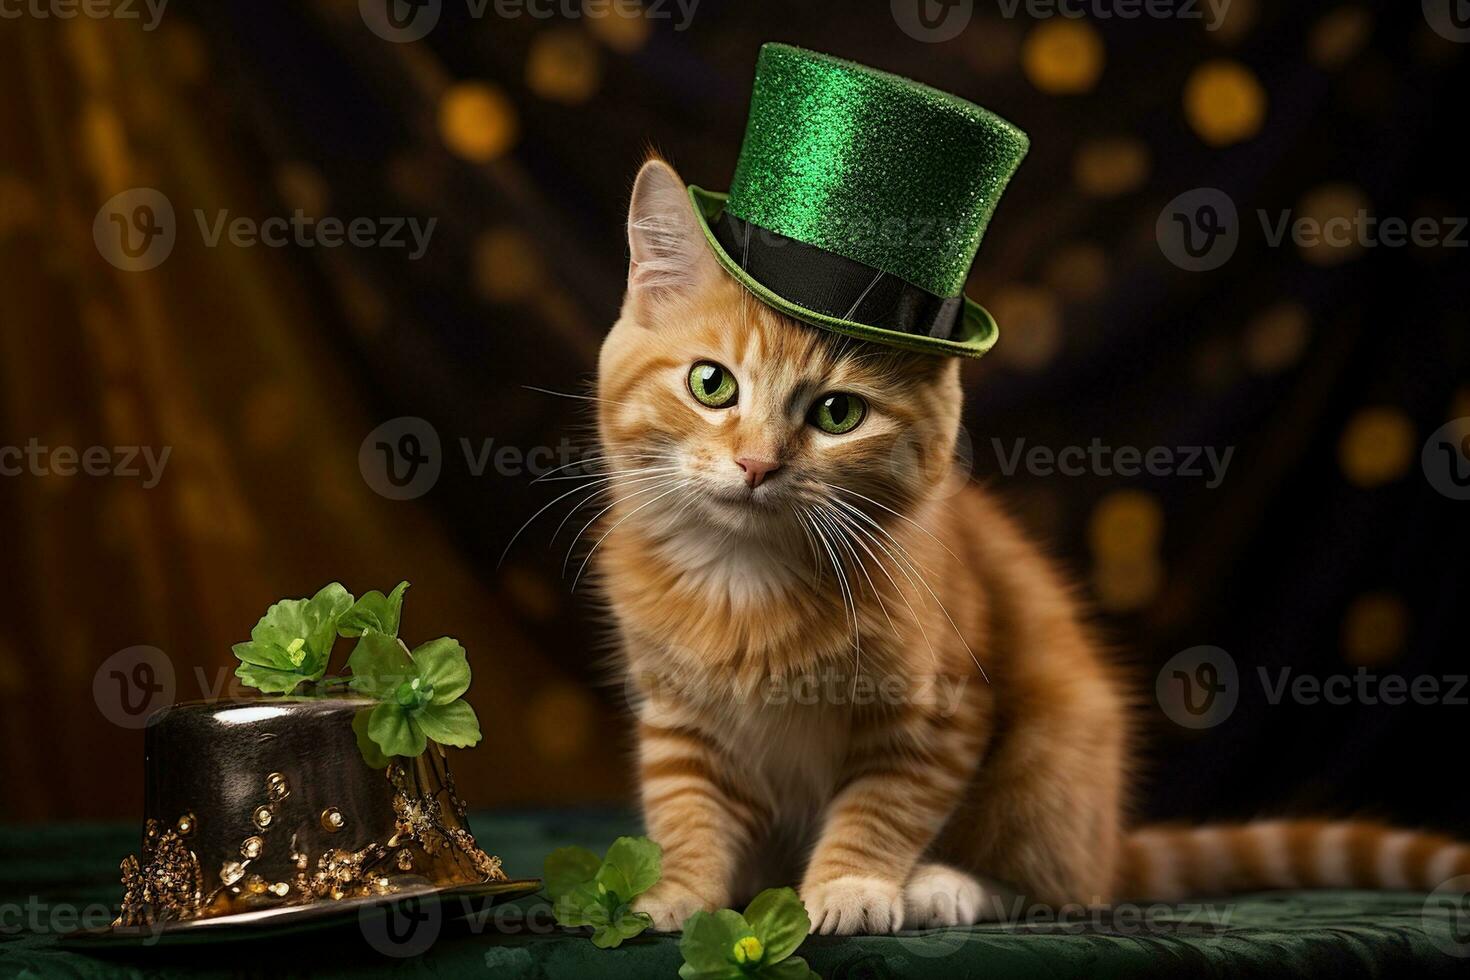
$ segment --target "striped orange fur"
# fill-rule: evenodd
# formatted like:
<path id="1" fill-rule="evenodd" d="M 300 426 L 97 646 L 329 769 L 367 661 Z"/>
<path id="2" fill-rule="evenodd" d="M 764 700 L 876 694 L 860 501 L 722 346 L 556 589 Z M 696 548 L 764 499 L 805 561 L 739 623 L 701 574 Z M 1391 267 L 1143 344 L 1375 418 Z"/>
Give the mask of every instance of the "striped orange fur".
<path id="1" fill-rule="evenodd" d="M 1013 893 L 1046 904 L 1161 898 L 1260 887 L 1368 886 L 1427 888 L 1470 869 L 1470 850 L 1450 841 L 1367 824 L 1272 823 L 1210 828 L 1124 828 L 1131 741 L 1125 688 L 1088 632 L 1070 586 L 991 498 L 950 473 L 961 405 L 958 363 L 869 346 L 794 323 L 751 298 L 711 258 L 676 173 L 655 159 L 638 175 L 629 222 L 631 256 L 628 298 L 601 351 L 597 403 L 609 498 L 589 559 L 618 629 L 623 664 L 637 704 L 640 789 L 649 832 L 664 848 L 664 879 L 638 902 L 661 929 L 677 929 L 692 911 L 730 905 L 764 886 L 796 882 L 818 931 L 847 933 L 968 922 L 1000 913 L 998 902 Z M 834 390 L 863 397 L 868 414 L 852 432 L 830 436 L 807 422 L 808 405 Z M 716 362 L 739 383 L 729 407 L 707 408 L 689 391 L 691 365 Z M 780 465 L 755 486 L 741 459 Z"/>

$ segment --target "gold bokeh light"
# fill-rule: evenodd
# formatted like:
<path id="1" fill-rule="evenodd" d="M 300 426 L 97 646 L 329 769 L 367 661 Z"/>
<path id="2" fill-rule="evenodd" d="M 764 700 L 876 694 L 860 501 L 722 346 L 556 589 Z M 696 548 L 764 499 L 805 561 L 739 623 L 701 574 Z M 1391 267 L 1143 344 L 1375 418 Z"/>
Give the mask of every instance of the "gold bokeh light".
<path id="1" fill-rule="evenodd" d="M 1198 66 L 1191 74 L 1184 88 L 1184 106 L 1186 117 L 1194 130 L 1209 146 L 1224 147 L 1252 138 L 1258 133 L 1264 121 L 1267 105 L 1266 92 L 1252 71 L 1238 62 L 1227 59 L 1216 59 Z"/>
<path id="2" fill-rule="evenodd" d="M 518 134 L 518 121 L 514 105 L 499 88 L 483 82 L 460 82 L 449 87 L 442 97 L 439 108 L 439 129 L 446 146 L 457 155 L 473 163 L 488 163 L 503 155 L 513 146 Z"/>

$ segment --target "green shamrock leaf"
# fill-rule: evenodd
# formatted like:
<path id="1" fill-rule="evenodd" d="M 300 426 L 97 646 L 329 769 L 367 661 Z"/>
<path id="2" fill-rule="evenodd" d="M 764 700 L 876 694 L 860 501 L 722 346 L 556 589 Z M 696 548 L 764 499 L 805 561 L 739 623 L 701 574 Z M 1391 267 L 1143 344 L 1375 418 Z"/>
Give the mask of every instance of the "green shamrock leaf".
<path id="1" fill-rule="evenodd" d="M 462 696 L 469 687 L 471 676 L 466 653 L 458 641 L 446 636 L 423 644 L 413 651 L 412 658 L 419 671 L 418 675 L 423 682 L 432 688 L 435 704 L 447 704 Z"/>
<path id="2" fill-rule="evenodd" d="M 429 739 L 446 746 L 469 747 L 479 742 L 482 734 L 473 707 L 460 699 L 469 686 L 471 673 L 465 652 L 459 642 L 447 637 L 427 642 L 411 652 L 398 638 L 371 629 L 365 631 L 348 660 L 352 689 L 380 701 L 368 713 L 363 726 L 367 737 L 386 756 L 415 756 L 423 752 Z"/>
<path id="3" fill-rule="evenodd" d="M 686 961 L 680 969 L 680 976 L 687 980 L 741 977 L 743 972 L 735 957 L 735 950 L 746 949 L 745 960 L 749 962 L 749 941 L 756 938 L 748 922 L 739 913 L 729 909 L 722 909 L 715 912 L 695 912 L 685 923 L 679 947 Z"/>
<path id="4" fill-rule="evenodd" d="M 588 926 L 597 927 L 605 926 L 609 920 L 609 914 L 606 907 L 605 893 L 600 893 L 595 884 L 589 881 L 573 887 L 558 898 L 553 904 L 553 914 L 561 924 L 570 927 Z"/>
<path id="5" fill-rule="evenodd" d="M 685 961 L 679 972 L 682 980 L 734 980 L 745 977 L 758 977 L 764 980 L 810 980 L 817 977 L 803 959 L 792 955 L 810 931 L 809 917 L 794 889 L 782 888 L 763 891 L 750 903 L 743 915 L 730 909 L 694 913 L 685 923 L 680 945 Z"/>
<path id="6" fill-rule="evenodd" d="M 764 962 L 775 963 L 786 959 L 792 955 L 809 934 L 811 923 L 803 904 L 795 891 L 790 888 L 766 889 L 756 896 L 745 910 L 744 917 L 764 949 Z"/>
<path id="7" fill-rule="evenodd" d="M 652 924 L 649 915 L 631 910 L 631 901 L 658 881 L 661 871 L 661 848 L 646 837 L 620 837 L 609 849 L 604 860 L 584 848 L 572 847 L 558 849 L 546 858 L 544 873 L 547 892 L 553 900 L 553 914 L 560 924 L 570 927 L 589 926 L 593 928 L 592 942 L 600 948 L 612 948 L 648 929 Z"/>
<path id="8" fill-rule="evenodd" d="M 591 938 L 594 945 L 600 948 L 614 948 L 620 945 L 623 941 L 636 937 L 651 926 L 651 919 L 644 913 L 637 913 L 629 910 L 623 912 L 620 918 L 595 929 Z"/>
<path id="9" fill-rule="evenodd" d="M 331 583 L 311 598 L 283 600 L 272 605 L 252 630 L 250 641 L 234 645 L 233 653 L 241 662 L 235 673 L 242 681 L 266 693 L 291 693 L 303 682 L 320 680 L 325 673 L 340 619 L 353 604 L 353 597 L 338 583 Z"/>
<path id="10" fill-rule="evenodd" d="M 339 635 L 349 638 L 359 637 L 370 630 L 396 637 L 398 633 L 404 593 L 409 586 L 408 581 L 400 582 L 387 596 L 375 590 L 365 593 L 342 617 L 338 625 Z"/>
<path id="11" fill-rule="evenodd" d="M 574 889 L 593 880 L 602 862 L 592 851 L 579 847 L 564 847 L 552 852 L 545 860 L 544 871 L 545 890 L 553 902 Z"/>
<path id="12" fill-rule="evenodd" d="M 409 650 L 403 642 L 395 636 L 371 630 L 363 634 L 347 661 L 347 667 L 351 674 L 349 685 L 352 690 L 377 700 L 388 700 L 394 698 L 400 685 L 415 679 L 418 675 Z"/>
<path id="13" fill-rule="evenodd" d="M 354 715 L 352 726 L 357 742 L 358 747 L 366 764 L 375 769 L 381 769 L 387 766 L 390 760 L 382 751 L 378 744 L 373 740 L 368 730 L 368 725 L 373 709 L 369 708 L 363 708 Z"/>
<path id="14" fill-rule="evenodd" d="M 626 891 L 619 892 L 627 899 L 648 891 L 661 877 L 661 847 L 646 837 L 624 837 L 618 838 L 608 850 L 605 859 L 606 865 L 617 870 L 625 883 Z"/>

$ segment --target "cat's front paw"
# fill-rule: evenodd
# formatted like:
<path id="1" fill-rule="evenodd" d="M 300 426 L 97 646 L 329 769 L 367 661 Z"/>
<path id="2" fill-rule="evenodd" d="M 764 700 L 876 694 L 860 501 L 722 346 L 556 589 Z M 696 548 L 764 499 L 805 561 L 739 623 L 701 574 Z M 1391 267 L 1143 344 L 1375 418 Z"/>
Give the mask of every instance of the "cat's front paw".
<path id="1" fill-rule="evenodd" d="M 685 921 L 696 911 L 713 911 L 720 904 L 706 900 L 684 886 L 665 881 L 654 886 L 651 890 L 634 900 L 633 907 L 635 912 L 647 913 L 652 920 L 652 929 L 662 932 L 676 932 L 681 930 Z"/>
<path id="2" fill-rule="evenodd" d="M 904 904 L 911 928 L 933 928 L 971 925 L 985 916 L 986 891 L 979 881 L 965 872 L 937 863 L 916 866 L 904 888 Z"/>
<path id="3" fill-rule="evenodd" d="M 881 879 L 861 876 L 843 876 L 829 881 L 803 886 L 801 896 L 811 918 L 812 933 L 846 935 L 859 933 L 870 934 L 885 934 L 899 931 L 903 922 L 903 897 L 899 883 Z"/>

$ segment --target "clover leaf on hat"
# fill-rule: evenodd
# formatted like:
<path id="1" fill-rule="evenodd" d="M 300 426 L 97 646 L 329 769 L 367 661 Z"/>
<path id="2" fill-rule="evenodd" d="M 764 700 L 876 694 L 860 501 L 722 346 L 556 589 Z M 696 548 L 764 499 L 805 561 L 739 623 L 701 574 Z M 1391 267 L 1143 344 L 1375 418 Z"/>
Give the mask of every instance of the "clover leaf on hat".
<path id="1" fill-rule="evenodd" d="M 370 629 L 396 638 L 398 634 L 404 594 L 409 585 L 408 581 L 402 581 L 386 596 L 375 589 L 365 593 L 340 619 L 338 629 L 341 636 L 351 638 L 361 636 Z"/>
<path id="2" fill-rule="evenodd" d="M 251 640 L 232 648 L 241 662 L 236 673 L 244 682 L 266 693 L 289 694 L 310 681 L 314 686 L 307 693 L 319 695 L 340 691 L 343 677 L 321 685 L 337 637 L 357 638 L 359 643 L 345 664 L 352 675 L 344 680 L 351 690 L 378 702 L 354 716 L 353 728 L 365 761 L 381 769 L 392 756 L 418 756 L 431 740 L 445 746 L 468 747 L 480 742 L 481 734 L 475 711 L 462 697 L 472 678 L 463 646 L 449 636 L 430 641 L 411 651 L 398 637 L 404 595 L 410 583 L 403 581 L 387 594 L 374 590 L 355 600 L 339 582 L 328 585 L 311 598 L 283 600 L 271 606 L 251 632 Z"/>
<path id="3" fill-rule="evenodd" d="M 471 673 L 463 647 L 453 638 L 443 637 L 425 643 L 411 651 L 399 638 L 368 628 L 346 663 L 351 672 L 350 688 L 379 702 L 374 708 L 361 710 L 353 724 L 370 764 L 394 756 L 418 756 L 431 740 L 446 746 L 470 747 L 482 738 L 474 708 L 460 698 L 470 684 Z M 376 747 L 377 755 L 371 754 L 365 742 Z"/>
<path id="4" fill-rule="evenodd" d="M 235 672 L 243 682 L 267 693 L 291 693 L 304 682 L 320 680 L 325 673 L 333 645 L 337 637 L 339 620 L 354 604 L 353 596 L 339 583 L 333 582 L 309 599 L 286 599 L 273 604 L 252 630 L 250 641 L 232 646 L 234 654 L 241 662 Z"/>

